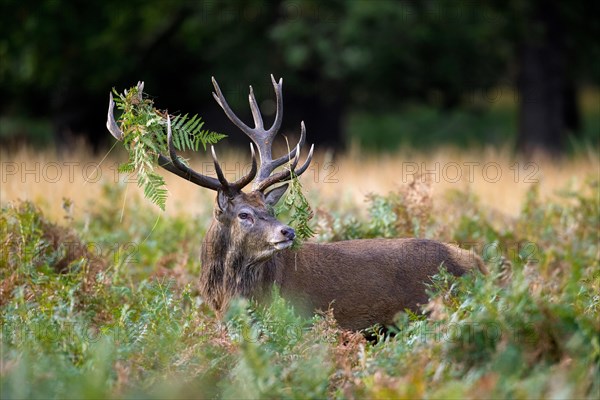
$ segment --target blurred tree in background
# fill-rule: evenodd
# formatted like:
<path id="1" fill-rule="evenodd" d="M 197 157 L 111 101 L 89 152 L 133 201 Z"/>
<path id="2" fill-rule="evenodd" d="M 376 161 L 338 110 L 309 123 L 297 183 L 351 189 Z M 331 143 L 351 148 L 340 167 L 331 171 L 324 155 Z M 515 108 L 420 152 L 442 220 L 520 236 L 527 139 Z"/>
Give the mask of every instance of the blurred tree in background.
<path id="1" fill-rule="evenodd" d="M 69 146 L 73 135 L 85 135 L 96 147 L 108 143 L 109 136 L 104 127 L 109 91 L 114 85 L 119 91 L 143 80 L 159 108 L 202 114 L 209 128 L 227 133 L 233 130 L 212 98 L 210 76 L 215 75 L 234 109 L 249 121 L 246 84 L 253 84 L 265 115 L 273 112 L 273 94 L 268 75 L 284 76 L 285 115 L 283 129 L 298 132 L 301 119 L 306 121 L 311 140 L 323 145 L 341 146 L 352 133 L 399 142 L 412 132 L 423 144 L 460 142 L 460 130 L 468 130 L 477 143 L 512 140 L 525 150 L 563 150 L 567 135 L 599 128 L 583 121 L 577 101 L 580 88 L 599 87 L 600 31 L 593 2 L 576 1 L 563 4 L 534 1 L 485 2 L 432 0 L 423 2 L 369 1 L 184 1 L 135 1 L 93 0 L 71 3 L 54 0 L 0 0 L 0 139 L 4 142 L 26 139 L 35 141 L 51 136 L 59 146 Z M 457 109 L 462 113 L 458 121 L 468 121 L 491 106 L 490 97 L 474 95 L 510 85 L 517 93 L 512 112 L 520 122 L 494 132 L 494 120 L 483 120 L 487 128 L 461 124 L 454 128 L 448 125 Z M 438 117 L 440 128 L 425 122 Z"/>

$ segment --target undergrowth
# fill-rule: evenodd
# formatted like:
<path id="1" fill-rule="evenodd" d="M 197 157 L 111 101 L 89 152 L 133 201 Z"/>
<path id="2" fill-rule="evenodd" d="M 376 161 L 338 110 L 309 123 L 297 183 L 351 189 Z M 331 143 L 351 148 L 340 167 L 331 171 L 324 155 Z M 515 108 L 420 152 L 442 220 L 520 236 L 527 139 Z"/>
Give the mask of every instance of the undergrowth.
<path id="1" fill-rule="evenodd" d="M 328 398 L 598 398 L 600 389 L 600 275 L 598 237 L 599 206 L 597 180 L 590 180 L 588 192 L 560 192 L 561 201 L 541 202 L 534 186 L 517 220 L 499 223 L 469 194 L 450 193 L 443 201 L 461 217 L 444 227 L 444 216 L 433 214 L 426 188 L 406 187 L 388 195 L 373 195 L 368 198 L 370 218 L 363 220 L 340 211 L 318 215 L 314 229 L 319 240 L 336 240 L 353 237 L 440 236 L 447 240 L 471 244 L 486 257 L 491 274 L 456 278 L 442 271 L 429 283 L 431 300 L 420 314 L 398 314 L 396 326 L 367 340 L 362 333 L 339 330 L 330 312 L 303 319 L 274 291 L 272 304 L 264 308 L 246 300 L 236 301 L 222 322 L 204 305 L 196 289 L 199 237 L 205 232 L 206 218 L 162 217 L 138 203 L 127 204 L 120 219 L 119 186 L 111 188 L 89 208 L 95 211 L 82 221 L 67 219 L 62 226 L 49 221 L 33 203 L 3 204 L 0 220 L 1 338 L 0 392 L 2 398 Z"/>

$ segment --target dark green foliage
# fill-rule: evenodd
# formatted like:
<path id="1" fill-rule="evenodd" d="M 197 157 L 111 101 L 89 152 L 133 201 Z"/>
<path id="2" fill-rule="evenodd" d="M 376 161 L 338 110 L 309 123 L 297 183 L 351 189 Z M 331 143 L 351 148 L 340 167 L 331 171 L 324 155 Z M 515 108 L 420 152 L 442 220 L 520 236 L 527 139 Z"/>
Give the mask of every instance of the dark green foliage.
<path id="1" fill-rule="evenodd" d="M 0 138 L 29 138 L 48 143 L 56 132 L 65 129 L 76 133 L 89 132 L 92 139 L 107 137 L 102 120 L 107 88 L 114 84 L 125 85 L 129 80 L 142 76 L 160 99 L 177 110 L 204 109 L 215 105 L 210 95 L 210 74 L 216 74 L 224 87 L 234 88 L 230 99 L 234 110 L 247 103 L 246 84 L 253 84 L 259 99 L 273 93 L 267 77 L 269 72 L 286 76 L 286 93 L 302 100 L 293 107 L 305 117 L 310 106 L 320 111 L 306 121 L 310 126 L 330 117 L 332 109 L 341 115 L 331 116 L 333 129 L 341 132 L 330 139 L 331 144 L 344 138 L 339 120 L 352 129 L 351 136 L 371 148 L 390 149 L 407 142 L 430 149 L 432 143 L 499 143 L 516 136 L 517 107 L 525 93 L 506 92 L 506 86 L 517 90 L 516 72 L 525 40 L 539 40 L 545 27 L 533 18 L 532 10 L 545 5 L 540 2 L 462 2 L 455 4 L 446 0 L 419 2 L 388 0 L 366 1 L 335 1 L 321 4 L 313 0 L 275 1 L 266 0 L 215 2 L 172 0 L 168 2 L 125 2 L 113 0 L 90 0 L 86 8 L 68 9 L 55 0 L 19 1 L 3 0 L 0 5 L 0 86 L 10 102 L 0 108 Z M 595 90 L 586 106 L 581 102 L 582 123 L 576 134 L 569 135 L 570 148 L 586 143 L 598 147 L 598 96 L 600 48 L 594 6 L 581 0 L 557 5 L 556 14 L 562 29 L 555 42 L 564 44 L 565 89 L 582 89 L 589 85 Z M 325 129 L 317 138 L 331 134 Z M 510 105 L 498 111 L 497 104 Z"/>
<path id="2" fill-rule="evenodd" d="M 362 148 L 375 151 L 393 152 L 403 148 L 430 149 L 434 147 L 449 145 L 459 147 L 487 145 L 502 145 L 514 143 L 517 129 L 517 116 L 512 103 L 497 105 L 492 105 L 488 108 L 480 109 L 469 104 L 460 109 L 450 110 L 441 110 L 435 106 L 411 104 L 396 110 L 385 112 L 368 113 L 363 110 L 358 110 L 350 116 L 349 130 L 348 135 L 359 143 Z M 503 97 L 510 97 L 511 93 L 503 93 Z M 497 91 L 502 94 L 501 89 Z"/>

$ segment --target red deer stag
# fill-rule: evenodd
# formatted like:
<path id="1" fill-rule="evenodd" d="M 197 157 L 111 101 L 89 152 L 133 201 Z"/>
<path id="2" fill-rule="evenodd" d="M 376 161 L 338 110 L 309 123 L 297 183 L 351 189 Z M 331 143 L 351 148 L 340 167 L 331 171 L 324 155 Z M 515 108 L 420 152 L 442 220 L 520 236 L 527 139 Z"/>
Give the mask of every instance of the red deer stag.
<path id="1" fill-rule="evenodd" d="M 297 169 L 301 148 L 304 144 L 306 132 L 302 121 L 300 138 L 296 147 L 281 157 L 273 159 L 271 146 L 282 122 L 282 79 L 277 83 L 271 75 L 276 98 L 276 116 L 271 127 L 266 130 L 251 86 L 249 100 L 255 127 L 249 127 L 236 116 L 226 101 L 216 81 L 212 79 L 215 90 L 214 97 L 229 119 L 250 138 L 259 151 L 260 163 L 258 169 L 254 148 L 251 143 L 252 165 L 250 173 L 231 183 L 226 180 L 213 149 L 212 154 L 217 178 L 203 175 L 183 164 L 175 153 L 170 124 L 168 122 L 168 144 L 169 156 L 158 155 L 159 165 L 171 172 L 197 185 L 217 191 L 213 221 L 203 241 L 201 256 L 202 268 L 200 280 L 201 296 L 221 316 L 231 299 L 237 296 L 265 299 L 273 284 L 279 285 L 282 296 L 303 310 L 327 309 L 332 306 L 335 317 L 341 327 L 354 330 L 366 328 L 376 323 L 393 324 L 395 314 L 406 309 L 418 311 L 418 306 L 428 301 L 424 286 L 442 265 L 452 274 L 461 275 L 470 270 L 486 271 L 481 259 L 471 252 L 438 241 L 408 238 L 400 239 L 370 239 L 343 241 L 324 244 L 306 242 L 297 250 L 290 249 L 295 235 L 294 230 L 273 217 L 272 208 L 287 190 L 287 183 L 268 191 L 268 187 L 291 180 L 291 170 L 297 177 L 306 170 L 312 158 L 313 145 L 305 162 Z M 121 140 L 123 135 L 115 121 L 112 111 L 114 104 L 110 98 L 107 126 L 113 137 Z M 246 193 L 241 190 L 254 179 L 252 190 Z M 291 165 L 274 174 L 275 169 L 289 161 Z"/>

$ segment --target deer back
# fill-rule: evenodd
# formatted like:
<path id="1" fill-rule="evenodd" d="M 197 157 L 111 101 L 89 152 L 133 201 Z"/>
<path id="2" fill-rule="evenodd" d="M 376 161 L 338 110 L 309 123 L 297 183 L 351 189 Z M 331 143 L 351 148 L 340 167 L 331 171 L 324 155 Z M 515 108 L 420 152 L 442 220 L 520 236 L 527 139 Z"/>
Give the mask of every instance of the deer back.
<path id="1" fill-rule="evenodd" d="M 305 243 L 298 252 L 287 251 L 276 256 L 276 281 L 281 287 L 282 294 L 293 301 L 300 309 L 309 312 L 315 309 L 327 310 L 330 306 L 340 326 L 347 329 L 362 329 L 377 323 L 392 324 L 396 314 L 407 309 L 417 313 L 420 306 L 428 301 L 425 284 L 431 282 L 431 277 L 437 273 L 442 265 L 452 274 L 459 276 L 471 270 L 486 271 L 481 259 L 473 253 L 438 241 L 419 239 L 363 239 L 323 244 Z"/>

